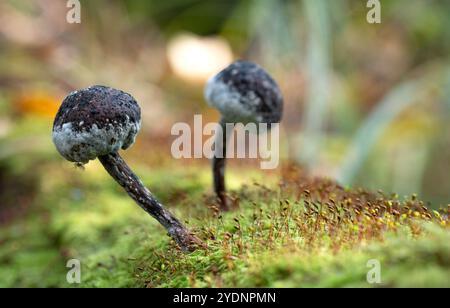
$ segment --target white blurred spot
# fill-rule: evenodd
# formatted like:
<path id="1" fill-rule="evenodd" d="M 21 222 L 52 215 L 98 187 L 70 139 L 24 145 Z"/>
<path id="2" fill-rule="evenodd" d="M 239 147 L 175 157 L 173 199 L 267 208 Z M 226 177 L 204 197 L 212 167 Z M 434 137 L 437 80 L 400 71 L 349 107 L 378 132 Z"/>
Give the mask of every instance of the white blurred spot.
<path id="1" fill-rule="evenodd" d="M 191 34 L 182 34 L 175 37 L 169 42 L 167 52 L 169 62 L 175 74 L 181 78 L 193 81 L 203 82 L 216 73 L 227 66 L 233 59 L 232 51 L 227 41 L 219 37 L 201 37 Z"/>
<path id="2" fill-rule="evenodd" d="M 1 119 L 0 117 L 0 138 L 3 137 L 7 136 L 11 129 L 11 125 L 10 121 L 6 119 Z"/>

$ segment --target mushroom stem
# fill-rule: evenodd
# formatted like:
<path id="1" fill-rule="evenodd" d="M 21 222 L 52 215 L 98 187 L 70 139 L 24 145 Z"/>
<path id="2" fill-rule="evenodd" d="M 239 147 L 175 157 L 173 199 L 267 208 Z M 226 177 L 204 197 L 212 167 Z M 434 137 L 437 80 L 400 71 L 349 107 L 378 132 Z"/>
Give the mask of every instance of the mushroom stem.
<path id="1" fill-rule="evenodd" d="M 227 200 L 226 194 L 225 175 L 225 171 L 227 151 L 227 145 L 231 136 L 234 126 L 229 126 L 227 127 L 225 119 L 222 117 L 219 123 L 222 133 L 216 134 L 215 147 L 215 154 L 213 158 L 212 163 L 214 185 L 214 189 L 217 196 L 219 198 L 221 210 L 229 210 L 229 204 Z"/>
<path id="2" fill-rule="evenodd" d="M 170 235 L 184 251 L 194 251 L 197 245 L 201 245 L 200 240 L 198 239 L 177 219 L 158 202 L 147 188 L 142 183 L 139 179 L 128 166 L 118 153 L 112 153 L 110 154 L 98 157 L 98 158 L 106 170 L 114 179 L 119 185 L 123 187 L 132 199 L 143 209 L 162 224 L 166 229 Z"/>

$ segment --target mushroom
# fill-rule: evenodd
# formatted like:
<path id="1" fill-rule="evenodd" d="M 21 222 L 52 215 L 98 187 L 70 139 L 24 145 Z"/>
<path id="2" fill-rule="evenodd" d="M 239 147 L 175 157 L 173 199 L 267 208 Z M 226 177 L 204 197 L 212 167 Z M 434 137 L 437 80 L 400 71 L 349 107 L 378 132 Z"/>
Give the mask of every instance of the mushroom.
<path id="1" fill-rule="evenodd" d="M 141 124 L 141 113 L 139 105 L 131 95 L 119 90 L 103 86 L 93 86 L 88 88 L 70 93 L 64 100 L 56 116 L 53 127 L 53 141 L 59 153 L 67 160 L 82 165 L 98 158 L 106 170 L 119 185 L 123 187 L 131 198 L 143 209 L 165 227 L 168 233 L 184 251 L 192 251 L 200 242 L 183 224 L 161 205 L 128 166 L 117 151 L 121 149 L 125 150 L 133 144 Z"/>
<path id="2" fill-rule="evenodd" d="M 283 98 L 280 90 L 277 84 L 263 68 L 251 62 L 239 60 L 233 63 L 210 79 L 205 87 L 204 96 L 209 105 L 218 109 L 221 115 L 220 125 L 222 134 L 216 134 L 215 153 L 212 160 L 212 164 L 214 184 L 214 189 L 223 210 L 227 210 L 229 207 L 226 196 L 226 190 L 224 176 L 225 170 L 226 150 L 229 139 L 232 134 L 235 123 L 253 123 L 257 124 L 264 123 L 268 124 L 268 130 L 274 124 L 280 122 L 282 116 L 283 106 Z"/>

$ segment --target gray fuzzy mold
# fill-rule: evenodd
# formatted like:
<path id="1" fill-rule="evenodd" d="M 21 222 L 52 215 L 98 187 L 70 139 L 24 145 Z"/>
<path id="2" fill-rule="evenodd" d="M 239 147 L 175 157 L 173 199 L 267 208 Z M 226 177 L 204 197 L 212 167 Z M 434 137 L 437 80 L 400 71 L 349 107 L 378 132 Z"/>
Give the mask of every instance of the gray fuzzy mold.
<path id="1" fill-rule="evenodd" d="M 245 61 L 236 61 L 208 81 L 204 91 L 205 98 L 209 104 L 219 110 L 226 121 L 248 123 L 248 122 L 265 123 L 271 124 L 280 122 L 283 110 L 283 98 L 279 87 L 266 71 L 259 66 L 253 63 Z"/>
<path id="2" fill-rule="evenodd" d="M 140 108 L 132 96 L 122 91 L 102 86 L 94 86 L 89 88 L 73 92 L 64 100 L 56 116 L 53 128 L 53 141 L 59 153 L 69 161 L 80 163 L 86 163 L 100 156 L 126 149 L 132 145 L 140 128 Z"/>

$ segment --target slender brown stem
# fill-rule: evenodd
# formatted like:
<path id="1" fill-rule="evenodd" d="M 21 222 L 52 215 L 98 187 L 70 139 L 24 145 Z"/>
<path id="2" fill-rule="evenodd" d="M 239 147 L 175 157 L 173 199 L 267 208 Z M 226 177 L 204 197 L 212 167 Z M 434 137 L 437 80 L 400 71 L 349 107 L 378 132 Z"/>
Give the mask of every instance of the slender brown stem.
<path id="1" fill-rule="evenodd" d="M 132 199 L 144 210 L 164 226 L 170 235 L 184 251 L 193 251 L 200 242 L 195 236 L 191 234 L 187 228 L 167 210 L 157 201 L 148 189 L 144 186 L 140 180 L 132 171 L 118 153 L 112 153 L 107 155 L 98 157 L 103 166 L 119 185 L 123 187 Z"/>
<path id="2" fill-rule="evenodd" d="M 221 133 L 216 134 L 215 149 L 215 154 L 213 158 L 212 163 L 214 186 L 214 190 L 220 202 L 221 208 L 223 210 L 229 210 L 229 206 L 226 194 L 225 173 L 227 150 L 227 144 L 231 136 L 232 130 L 230 127 L 227 127 L 225 119 L 222 118 L 219 124 L 221 128 Z"/>

